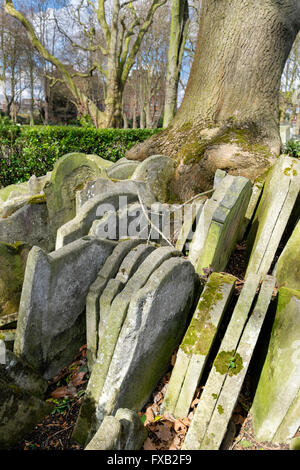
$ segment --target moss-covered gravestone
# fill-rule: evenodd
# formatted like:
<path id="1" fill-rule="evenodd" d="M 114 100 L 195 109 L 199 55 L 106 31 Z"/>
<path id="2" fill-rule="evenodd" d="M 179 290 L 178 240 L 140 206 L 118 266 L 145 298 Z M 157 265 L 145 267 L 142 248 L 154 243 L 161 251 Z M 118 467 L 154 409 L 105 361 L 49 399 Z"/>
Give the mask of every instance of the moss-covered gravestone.
<path id="1" fill-rule="evenodd" d="M 87 181 L 96 179 L 98 177 L 107 177 L 105 169 L 109 167 L 112 163 L 101 158 L 96 155 L 88 155 L 81 153 L 71 153 L 65 155 L 57 161 L 52 172 L 50 180 L 44 189 L 47 199 L 47 206 L 49 214 L 50 222 L 55 233 L 60 226 L 75 217 L 76 211 L 76 207 L 75 196 L 76 190 L 82 189 L 84 185 Z"/>
<path id="2" fill-rule="evenodd" d="M 275 256 L 279 244 L 295 205 L 300 191 L 300 163 L 297 159 L 285 156 L 281 156 L 268 174 L 265 184 L 263 194 L 254 218 L 252 224 L 247 243 L 248 252 L 251 252 L 246 274 L 247 277 L 251 272 L 263 275 L 269 271 Z"/>
<path id="3" fill-rule="evenodd" d="M 210 351 L 227 306 L 233 292 L 236 278 L 230 275 L 225 275 L 217 273 L 213 273 L 210 277 L 201 296 L 189 327 L 185 335 L 182 343 L 178 351 L 174 368 L 170 380 L 161 410 L 162 414 L 170 414 L 178 418 L 183 418 L 187 416 L 189 412 L 190 406 L 199 383 Z"/>
<path id="4" fill-rule="evenodd" d="M 14 313 L 18 312 L 23 283 L 27 257 L 30 250 L 31 246 L 19 243 L 12 245 L 6 243 L 0 242 L 0 319 Z"/>
<path id="5" fill-rule="evenodd" d="M 300 291 L 282 287 L 279 291 L 278 304 L 266 358 L 259 381 L 251 411 L 256 439 L 260 441 L 272 441 L 276 443 L 283 443 L 293 438 L 300 425 Z"/>
<path id="6" fill-rule="evenodd" d="M 275 269 L 274 274 L 277 280 L 279 286 L 284 286 L 288 287 L 292 289 L 300 290 L 300 219 L 294 230 L 283 251 L 280 256 Z"/>

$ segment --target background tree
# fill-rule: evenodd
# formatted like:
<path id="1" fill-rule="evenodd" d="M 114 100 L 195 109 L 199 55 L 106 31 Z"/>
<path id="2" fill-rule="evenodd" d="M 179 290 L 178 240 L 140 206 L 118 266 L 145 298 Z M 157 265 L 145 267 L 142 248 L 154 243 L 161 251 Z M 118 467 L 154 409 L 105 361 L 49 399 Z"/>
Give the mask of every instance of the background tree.
<path id="1" fill-rule="evenodd" d="M 203 0 L 196 53 L 185 95 L 181 106 L 169 127 L 144 143 L 133 148 L 127 154 L 128 158 L 142 160 L 153 154 L 161 153 L 174 157 L 178 163 L 176 175 L 172 190 L 178 198 L 185 199 L 212 186 L 213 177 L 217 168 L 222 168 L 233 174 L 249 177 L 252 181 L 272 164 L 280 151 L 281 143 L 279 132 L 279 95 L 281 76 L 288 56 L 300 27 L 300 0 L 262 0 L 258 3 L 245 0 Z"/>
<path id="2" fill-rule="evenodd" d="M 286 63 L 283 74 L 282 73 L 280 96 L 280 114 L 281 122 L 288 118 L 293 118 L 296 110 L 296 106 L 293 102 L 293 96 L 296 90 L 299 85 L 300 75 L 300 34 L 298 34 Z M 287 114 L 288 109 L 290 111 L 290 115 Z"/>
<path id="3" fill-rule="evenodd" d="M 43 58 L 54 65 L 60 71 L 62 79 L 72 94 L 75 102 L 79 109 L 90 115 L 96 127 L 120 127 L 122 123 L 122 96 L 124 87 L 134 63 L 141 44 L 152 23 L 156 12 L 168 0 L 153 0 L 147 3 L 147 10 L 144 17 L 139 15 L 134 1 L 127 1 L 113 0 L 106 9 L 107 0 L 99 0 L 95 3 L 91 0 L 81 0 L 77 7 L 70 6 L 73 16 L 80 27 L 85 38 L 85 42 L 78 43 L 56 22 L 57 26 L 74 47 L 87 55 L 93 52 L 98 52 L 107 59 L 105 69 L 102 63 L 95 59 L 90 69 L 84 72 L 75 72 L 71 74 L 60 60 L 49 51 L 38 37 L 33 25 L 25 15 L 14 7 L 12 0 L 5 0 L 5 11 L 19 21 L 25 28 L 32 44 Z M 105 111 L 100 111 L 96 104 L 77 86 L 74 80 L 75 77 L 89 77 L 97 69 L 105 78 L 106 87 L 105 106 Z M 97 40 L 100 34 L 104 41 Z"/>
<path id="4" fill-rule="evenodd" d="M 163 126 L 167 127 L 175 115 L 177 108 L 178 88 L 183 56 L 188 33 L 189 21 L 189 9 L 188 0 L 172 0 L 171 24 L 167 71 L 166 80 L 165 102 Z"/>

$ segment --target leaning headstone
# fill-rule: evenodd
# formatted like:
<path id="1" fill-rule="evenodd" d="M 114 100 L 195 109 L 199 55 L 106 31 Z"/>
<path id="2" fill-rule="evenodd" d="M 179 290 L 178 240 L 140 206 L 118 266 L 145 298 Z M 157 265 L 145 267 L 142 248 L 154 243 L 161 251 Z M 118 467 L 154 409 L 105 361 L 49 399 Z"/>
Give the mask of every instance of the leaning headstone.
<path id="1" fill-rule="evenodd" d="M 254 309 L 244 330 L 236 351 L 233 352 L 222 388 L 216 401 L 215 408 L 204 437 L 200 447 L 201 450 L 218 450 L 220 447 L 225 436 L 230 420 L 238 399 L 256 344 L 270 303 L 275 285 L 275 278 L 268 275 L 263 283 Z M 214 364 L 217 365 L 218 356 Z"/>
<path id="2" fill-rule="evenodd" d="M 0 242 L 0 328 L 9 322 L 1 322 L 2 318 L 14 314 L 18 312 L 26 264 L 27 259 L 31 246 L 19 243 L 13 245 Z"/>
<path id="3" fill-rule="evenodd" d="M 175 164 L 174 160 L 168 157 L 161 155 L 154 155 L 141 162 L 137 167 L 131 178 L 138 181 L 145 181 L 154 195 L 158 201 L 163 203 L 168 201 L 169 197 L 169 182 L 173 179 L 175 171 Z"/>
<path id="4" fill-rule="evenodd" d="M 246 232 L 253 218 L 263 191 L 264 183 L 264 179 L 260 178 L 257 178 L 254 183 L 252 187 L 252 192 L 250 200 L 243 220 L 240 227 L 239 231 L 238 240 L 239 241 L 243 240 Z"/>
<path id="5" fill-rule="evenodd" d="M 100 348 L 101 344 L 102 335 L 105 334 L 105 327 L 110 314 L 111 305 L 114 299 L 122 290 L 130 278 L 136 271 L 143 262 L 155 248 L 153 245 L 147 244 L 140 244 L 132 249 L 126 256 L 121 265 L 119 271 L 114 279 L 110 279 L 100 298 L 99 304 L 100 308 L 99 329 L 98 328 L 99 336 Z"/>
<path id="6" fill-rule="evenodd" d="M 277 280 L 279 287 L 284 286 L 288 287 L 292 289 L 300 290 L 300 219 L 280 256 L 274 271 L 274 274 Z"/>
<path id="7" fill-rule="evenodd" d="M 43 418 L 49 414 L 53 406 L 43 401 L 39 398 L 18 387 L 13 383 L 8 383 L 0 378 L 0 450 L 9 449 L 24 438 L 24 436 L 32 430 L 36 424 L 40 423 Z"/>
<path id="8" fill-rule="evenodd" d="M 130 303 L 127 315 L 121 330 L 110 366 L 96 410 L 96 422 L 100 423 L 105 416 L 115 412 L 119 408 L 126 407 L 135 410 L 140 410 L 149 397 L 158 381 L 168 366 L 172 353 L 179 343 L 185 328 L 188 313 L 193 301 L 195 281 L 194 269 L 188 261 L 181 258 L 173 258 L 164 262 L 152 275 L 145 286 L 134 295 Z"/>
<path id="9" fill-rule="evenodd" d="M 129 181 L 131 182 L 120 181 L 119 183 L 115 183 L 114 187 L 101 195 L 89 199 L 78 211 L 76 217 L 59 228 L 57 232 L 56 245 L 56 250 L 71 242 L 88 234 L 94 221 L 103 217 L 105 213 L 111 210 L 116 212 L 122 207 L 127 207 L 127 205 L 133 202 L 138 202 L 140 197 L 147 199 L 147 204 L 155 202 L 155 198 L 147 190 L 144 183 L 138 184 L 135 182 Z"/>
<path id="10" fill-rule="evenodd" d="M 131 178 L 131 177 L 138 166 L 140 162 L 131 161 L 126 159 L 122 159 L 122 161 L 119 161 L 106 170 L 107 174 L 111 179 L 124 180 Z"/>
<path id="11" fill-rule="evenodd" d="M 164 415 L 170 414 L 177 418 L 181 419 L 187 417 L 189 412 L 190 406 L 201 378 L 211 348 L 232 294 L 236 280 L 233 276 L 213 273 L 210 277 L 201 296 L 189 327 L 178 351 L 175 363 L 161 410 Z"/>
<path id="12" fill-rule="evenodd" d="M 216 188 L 227 174 L 226 171 L 219 169 L 217 169 L 215 173 L 213 187 L 215 190 Z"/>
<path id="13" fill-rule="evenodd" d="M 250 412 L 252 416 L 255 436 L 258 441 L 271 441 L 279 443 L 286 442 L 293 437 L 300 425 L 300 307 L 300 291 L 298 291 L 283 287 L 279 291 L 277 309 L 273 326 L 267 354 L 256 392 L 253 404 Z"/>
<path id="14" fill-rule="evenodd" d="M 112 164 L 96 155 L 88 155 L 81 153 L 69 153 L 60 158 L 55 164 L 50 180 L 44 188 L 47 199 L 47 206 L 52 227 L 55 235 L 58 228 L 70 220 L 75 216 L 75 194 L 76 190 L 83 186 L 86 181 L 94 179 L 101 176 L 106 177 L 105 169 Z"/>
<path id="15" fill-rule="evenodd" d="M 151 275 L 155 275 L 157 269 L 166 261 L 170 258 L 180 256 L 179 252 L 169 247 L 161 247 L 151 253 L 142 264 L 137 271 L 127 283 L 125 287 L 114 300 L 111 306 L 109 318 L 102 336 L 103 340 L 99 345 L 98 356 L 97 361 L 93 364 L 93 369 L 87 389 L 86 397 L 83 402 L 74 432 L 74 438 L 78 441 L 84 444 L 90 431 L 91 424 L 96 405 L 98 403 L 101 393 L 106 378 L 121 329 L 127 314 L 129 305 L 131 300 L 138 290 L 144 287 Z"/>
<path id="16" fill-rule="evenodd" d="M 252 249 L 247 269 L 246 276 L 253 272 L 262 275 L 266 274 L 269 270 L 271 266 L 281 239 L 290 217 L 300 191 L 300 162 L 296 159 L 291 157 L 281 156 L 275 165 L 271 168 L 266 180 L 262 197 L 251 227 L 248 239 L 248 246 Z"/>
<path id="17" fill-rule="evenodd" d="M 98 346 L 99 311 L 99 300 L 109 280 L 114 277 L 117 273 L 123 260 L 130 250 L 143 241 L 137 239 L 135 240 L 121 240 L 107 259 L 104 265 L 98 274 L 96 279 L 90 288 L 86 302 L 86 319 L 87 341 L 87 354 L 90 371 L 96 358 Z"/>
<path id="18" fill-rule="evenodd" d="M 100 427 L 93 438 L 86 447 L 85 450 L 140 450 L 147 436 L 147 432 L 139 416 L 134 411 L 127 409 L 119 409 L 114 417 L 108 416 L 104 419 Z"/>
<path id="19" fill-rule="evenodd" d="M 183 251 L 187 243 L 191 242 L 192 234 L 192 229 L 195 221 L 198 221 L 204 204 L 203 200 L 199 199 L 200 200 L 196 200 L 191 204 L 184 206 L 183 210 L 184 212 L 183 217 L 183 221 L 181 229 L 178 235 L 177 240 L 175 246 L 179 251 Z"/>
<path id="20" fill-rule="evenodd" d="M 12 244 L 19 242 L 26 243 L 32 246 L 38 246 L 47 251 L 52 251 L 55 244 L 51 228 L 49 224 L 48 214 L 44 196 L 37 195 L 30 198 L 24 206 L 19 209 L 10 216 L 6 218 L 0 218 L 0 241 Z"/>
<path id="21" fill-rule="evenodd" d="M 118 190 L 121 193 L 127 190 L 136 192 L 140 194 L 142 200 L 146 206 L 150 206 L 153 202 L 157 202 L 154 196 L 144 182 L 138 181 L 129 180 L 123 181 L 113 181 L 109 179 L 102 178 L 98 178 L 93 181 L 89 181 L 85 184 L 83 189 L 76 191 L 76 214 L 82 206 L 89 200 L 95 197 L 100 196 L 107 192 L 112 190 L 114 192 Z"/>
<path id="22" fill-rule="evenodd" d="M 184 450 L 200 449 L 201 444 L 203 440 L 208 426 L 216 406 L 216 401 L 220 394 L 228 372 L 231 359 L 234 359 L 234 354 L 237 348 L 255 296 L 260 280 L 259 275 L 251 275 L 247 280 L 241 292 L 225 334 L 219 349 L 219 353 L 215 359 L 214 364 L 204 388 L 190 427 L 185 439 L 183 446 Z M 238 362 L 232 361 L 235 366 L 234 372 L 239 373 L 241 368 Z"/>
<path id="23" fill-rule="evenodd" d="M 90 286 L 95 280 L 98 273 L 115 246 L 113 241 L 93 239 L 86 237 L 48 255 L 41 249 L 34 246 L 28 257 L 21 299 L 14 352 L 39 371 L 47 379 L 52 377 L 70 362 L 85 340 L 85 319 L 83 314 L 87 296 Z"/>
<path id="24" fill-rule="evenodd" d="M 202 232 L 203 238 L 199 241 L 202 247 L 201 251 L 197 248 L 198 255 L 195 261 L 196 270 L 199 274 L 203 274 L 203 269 L 211 267 L 214 271 L 223 271 L 226 267 L 230 256 L 235 246 L 243 219 L 251 196 L 252 188 L 250 181 L 243 177 L 234 177 L 231 185 L 226 188 L 221 199 L 213 211 L 208 210 L 206 215 L 211 214 L 206 221 L 207 227 L 200 227 L 198 232 L 196 231 L 196 240 L 198 239 L 197 235 Z M 226 184 L 227 175 L 218 186 L 215 193 Z M 210 207 L 213 208 L 215 201 L 213 200 Z M 202 223 L 201 216 L 198 225 Z M 204 206 L 202 213 L 206 210 Z"/>

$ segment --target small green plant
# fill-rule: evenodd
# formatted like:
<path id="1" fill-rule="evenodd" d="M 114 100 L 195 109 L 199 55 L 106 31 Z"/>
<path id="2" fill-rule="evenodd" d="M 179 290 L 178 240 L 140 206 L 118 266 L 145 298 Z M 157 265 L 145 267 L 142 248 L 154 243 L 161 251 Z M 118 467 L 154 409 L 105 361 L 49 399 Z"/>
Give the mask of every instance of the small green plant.
<path id="1" fill-rule="evenodd" d="M 52 399 L 46 400 L 49 402 L 54 404 L 54 408 L 52 409 L 51 414 L 53 415 L 57 413 L 62 415 L 63 414 L 70 409 L 73 399 L 69 397 L 65 397 L 61 399 Z"/>
<path id="2" fill-rule="evenodd" d="M 300 141 L 296 141 L 292 139 L 290 139 L 286 144 L 284 149 L 284 153 L 287 154 L 292 157 L 296 158 L 300 158 Z"/>
<path id="3" fill-rule="evenodd" d="M 236 367 L 236 359 L 235 357 L 231 357 L 229 360 L 228 367 L 230 369 L 235 369 Z"/>

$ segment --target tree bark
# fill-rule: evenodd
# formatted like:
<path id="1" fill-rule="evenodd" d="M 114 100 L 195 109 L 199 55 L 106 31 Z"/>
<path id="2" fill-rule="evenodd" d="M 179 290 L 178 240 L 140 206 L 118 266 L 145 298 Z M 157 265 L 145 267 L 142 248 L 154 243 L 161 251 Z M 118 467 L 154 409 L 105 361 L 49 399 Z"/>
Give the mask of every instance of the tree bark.
<path id="1" fill-rule="evenodd" d="M 188 7 L 188 0 L 172 0 L 172 15 L 168 61 L 166 80 L 166 86 L 165 99 L 164 114 L 163 127 L 167 127 L 175 115 L 177 108 L 178 87 L 183 53 L 187 35 L 189 14 Z"/>
<path id="2" fill-rule="evenodd" d="M 246 0 L 203 0 L 196 53 L 183 102 L 175 117 L 168 128 L 145 142 L 128 151 L 127 158 L 142 160 L 153 154 L 162 153 L 175 158 L 178 163 L 175 182 L 172 189 L 177 197 L 183 200 L 211 187 L 216 168 L 222 168 L 232 174 L 248 176 L 252 181 L 272 164 L 280 151 L 281 145 L 279 130 L 279 96 L 280 82 L 285 63 L 300 27 L 300 0 L 261 0 L 257 3 Z"/>

